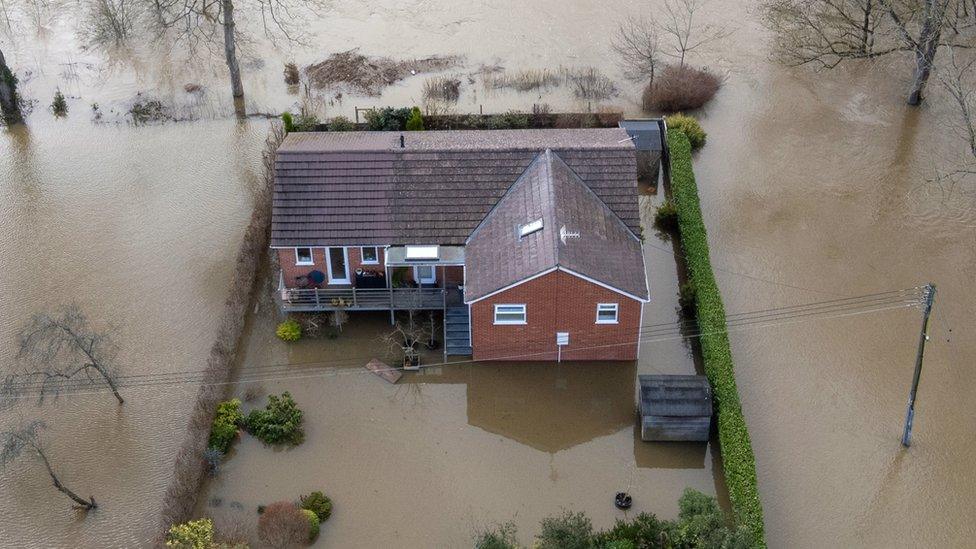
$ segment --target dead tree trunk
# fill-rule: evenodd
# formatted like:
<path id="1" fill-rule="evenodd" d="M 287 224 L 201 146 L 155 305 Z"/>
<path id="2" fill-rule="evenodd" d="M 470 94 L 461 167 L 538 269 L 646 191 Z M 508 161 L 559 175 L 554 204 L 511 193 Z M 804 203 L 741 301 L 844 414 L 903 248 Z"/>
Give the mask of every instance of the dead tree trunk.
<path id="1" fill-rule="evenodd" d="M 16 77 L 7 65 L 4 57 L 2 51 L 0 51 L 0 115 L 7 124 L 23 123 L 23 118 L 19 107 L 16 89 L 17 81 Z"/>
<path id="2" fill-rule="evenodd" d="M 67 487 L 63 485 L 55 473 L 49 461 L 41 447 L 35 445 L 34 449 L 44 464 L 55 488 L 70 498 L 82 509 L 87 510 L 98 508 L 95 500 L 91 496 L 88 501 L 82 498 Z"/>
<path id="3" fill-rule="evenodd" d="M 221 0 L 223 16 L 224 46 L 226 61 L 230 74 L 232 89 L 232 94 L 235 101 L 235 106 L 239 111 L 242 106 L 242 100 L 244 96 L 244 91 L 241 78 L 240 68 L 236 53 L 236 45 L 234 11 L 233 0 Z"/>

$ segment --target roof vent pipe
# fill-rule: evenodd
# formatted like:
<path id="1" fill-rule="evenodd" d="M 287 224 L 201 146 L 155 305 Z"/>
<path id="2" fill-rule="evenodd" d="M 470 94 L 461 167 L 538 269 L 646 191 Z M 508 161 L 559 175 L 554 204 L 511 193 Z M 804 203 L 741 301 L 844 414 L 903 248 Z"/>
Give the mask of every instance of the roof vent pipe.
<path id="1" fill-rule="evenodd" d="M 404 136 L 402 133 L 399 138 L 400 144 L 400 148 L 404 148 L 405 146 L 405 141 Z"/>

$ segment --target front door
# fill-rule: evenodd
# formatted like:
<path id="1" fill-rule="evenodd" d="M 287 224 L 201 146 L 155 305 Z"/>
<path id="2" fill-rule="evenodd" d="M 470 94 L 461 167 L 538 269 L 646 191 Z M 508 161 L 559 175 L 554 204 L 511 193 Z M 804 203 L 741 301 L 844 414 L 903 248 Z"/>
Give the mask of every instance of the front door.
<path id="1" fill-rule="evenodd" d="M 328 250 L 328 267 L 330 280 L 330 284 L 350 284 L 350 279 L 348 269 L 348 263 L 346 253 L 346 249 L 342 247 L 330 247 Z"/>
<path id="2" fill-rule="evenodd" d="M 420 284 L 436 284 L 436 274 L 435 267 L 430 265 L 419 265 L 414 267 L 414 272 L 415 280 Z"/>

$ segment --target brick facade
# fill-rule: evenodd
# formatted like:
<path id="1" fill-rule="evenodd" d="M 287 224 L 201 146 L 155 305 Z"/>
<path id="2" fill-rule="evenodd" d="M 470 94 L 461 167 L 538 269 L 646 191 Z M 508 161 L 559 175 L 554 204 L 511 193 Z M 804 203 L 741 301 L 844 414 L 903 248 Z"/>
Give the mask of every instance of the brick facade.
<path id="1" fill-rule="evenodd" d="M 319 270 L 328 277 L 328 268 L 326 256 L 326 247 L 312 247 L 313 265 L 296 265 L 296 252 L 294 248 L 278 248 L 278 256 L 286 287 L 297 287 L 296 278 L 300 276 L 307 276 L 312 270 Z M 361 247 L 347 247 L 348 269 L 350 280 L 354 282 L 356 269 L 370 270 L 384 272 L 384 255 L 385 251 L 382 246 L 377 246 L 379 264 L 362 264 Z"/>
<path id="2" fill-rule="evenodd" d="M 642 303 L 636 300 L 561 271 L 554 271 L 472 304 L 471 309 L 473 359 L 478 360 L 532 360 L 551 361 L 556 359 L 556 332 L 569 332 L 570 344 L 562 349 L 562 360 L 636 360 Z M 494 325 L 494 308 L 495 304 L 526 304 L 526 325 Z M 618 324 L 596 324 L 597 303 L 618 303 Z"/>

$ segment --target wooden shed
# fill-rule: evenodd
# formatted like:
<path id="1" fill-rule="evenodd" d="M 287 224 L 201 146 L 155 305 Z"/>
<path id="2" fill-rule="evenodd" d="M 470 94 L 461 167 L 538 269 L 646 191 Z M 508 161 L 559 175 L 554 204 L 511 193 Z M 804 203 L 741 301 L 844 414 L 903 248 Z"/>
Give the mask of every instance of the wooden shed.
<path id="1" fill-rule="evenodd" d="M 712 417 L 713 412 L 711 388 L 706 376 L 686 375 L 639 375 L 640 397 L 641 435 L 644 441 L 708 441 Z"/>

